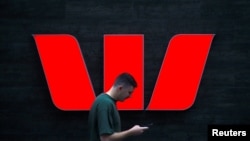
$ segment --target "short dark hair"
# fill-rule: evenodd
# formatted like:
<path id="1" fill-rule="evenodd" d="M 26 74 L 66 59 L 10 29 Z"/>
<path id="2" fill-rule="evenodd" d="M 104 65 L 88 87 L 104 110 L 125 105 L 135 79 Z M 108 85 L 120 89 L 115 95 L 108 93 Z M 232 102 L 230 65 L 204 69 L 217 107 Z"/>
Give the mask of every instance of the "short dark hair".
<path id="1" fill-rule="evenodd" d="M 122 73 L 118 76 L 117 77 L 115 81 L 114 86 L 122 85 L 129 86 L 133 86 L 135 89 L 137 87 L 137 83 L 133 76 L 130 74 L 125 72 L 123 73 Z"/>

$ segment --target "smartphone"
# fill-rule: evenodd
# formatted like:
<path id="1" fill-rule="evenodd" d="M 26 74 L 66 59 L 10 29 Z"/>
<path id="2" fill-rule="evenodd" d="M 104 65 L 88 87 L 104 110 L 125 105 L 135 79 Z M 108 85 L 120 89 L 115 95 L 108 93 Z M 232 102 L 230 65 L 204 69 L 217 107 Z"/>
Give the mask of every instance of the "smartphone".
<path id="1" fill-rule="evenodd" d="M 150 124 L 144 124 L 143 127 L 149 127 L 153 126 L 153 123 L 148 123 Z"/>

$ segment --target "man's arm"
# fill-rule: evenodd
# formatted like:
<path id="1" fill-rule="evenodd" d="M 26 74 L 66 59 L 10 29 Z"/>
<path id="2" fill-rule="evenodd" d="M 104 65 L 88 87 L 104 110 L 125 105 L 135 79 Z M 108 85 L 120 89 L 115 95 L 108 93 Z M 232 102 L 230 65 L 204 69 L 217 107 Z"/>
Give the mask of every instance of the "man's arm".
<path id="1" fill-rule="evenodd" d="M 130 136 L 142 134 L 145 131 L 143 130 L 147 130 L 149 128 L 147 127 L 142 127 L 138 125 L 136 125 L 131 128 L 127 130 L 119 132 L 116 132 L 110 135 L 104 135 L 100 136 L 101 141 L 118 141 L 127 137 Z"/>

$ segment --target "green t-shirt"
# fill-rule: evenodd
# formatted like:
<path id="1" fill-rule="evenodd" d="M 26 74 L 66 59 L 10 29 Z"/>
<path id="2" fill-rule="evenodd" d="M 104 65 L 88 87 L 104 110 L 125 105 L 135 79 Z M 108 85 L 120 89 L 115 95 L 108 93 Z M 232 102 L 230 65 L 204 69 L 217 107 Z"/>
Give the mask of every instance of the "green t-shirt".
<path id="1" fill-rule="evenodd" d="M 117 102 L 108 95 L 103 93 L 98 96 L 93 104 L 91 109 L 89 113 L 89 127 L 90 137 L 90 141 L 100 141 L 100 136 L 103 135 L 110 135 L 114 133 L 115 132 L 120 132 L 121 130 L 121 128 L 120 117 L 115 104 Z"/>

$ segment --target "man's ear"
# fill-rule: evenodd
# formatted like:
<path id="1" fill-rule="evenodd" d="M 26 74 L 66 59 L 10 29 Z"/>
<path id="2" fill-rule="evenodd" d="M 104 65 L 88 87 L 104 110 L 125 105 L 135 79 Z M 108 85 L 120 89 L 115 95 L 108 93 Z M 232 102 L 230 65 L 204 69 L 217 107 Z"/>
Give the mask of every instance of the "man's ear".
<path id="1" fill-rule="evenodd" d="M 124 85 L 119 85 L 118 88 L 120 90 L 122 90 L 123 86 Z"/>

